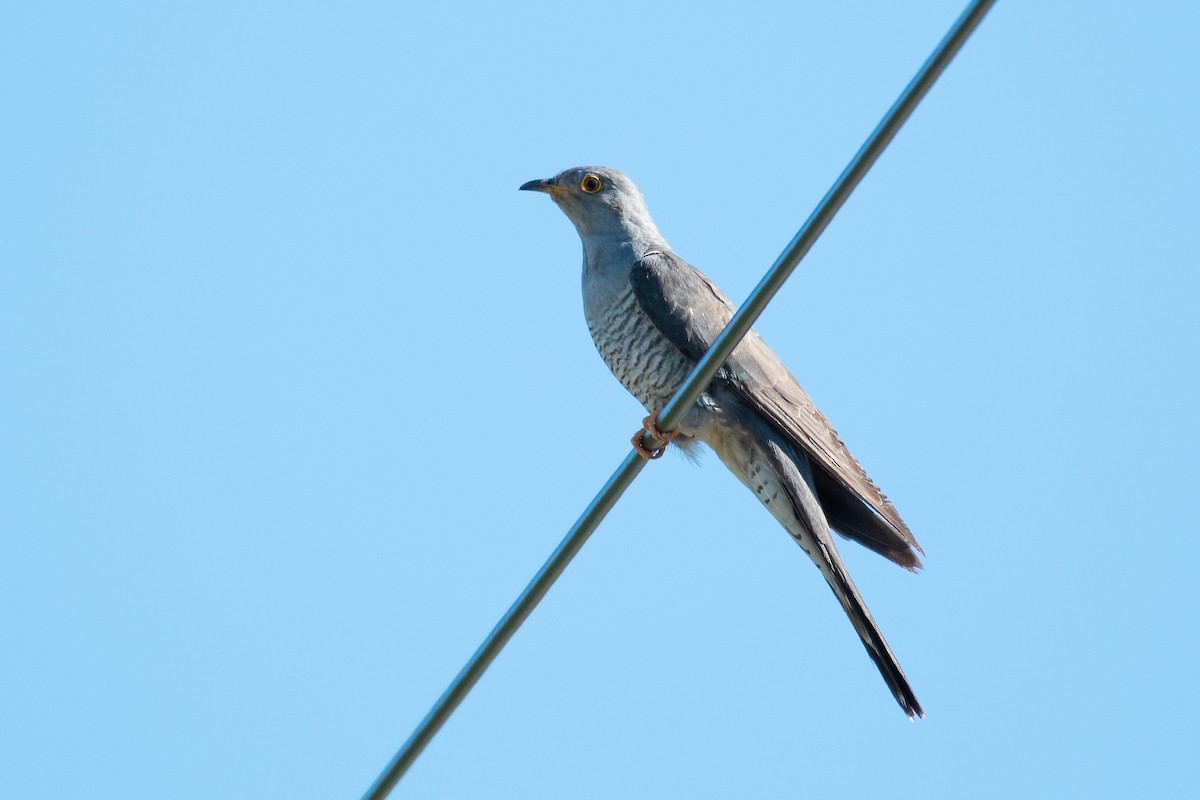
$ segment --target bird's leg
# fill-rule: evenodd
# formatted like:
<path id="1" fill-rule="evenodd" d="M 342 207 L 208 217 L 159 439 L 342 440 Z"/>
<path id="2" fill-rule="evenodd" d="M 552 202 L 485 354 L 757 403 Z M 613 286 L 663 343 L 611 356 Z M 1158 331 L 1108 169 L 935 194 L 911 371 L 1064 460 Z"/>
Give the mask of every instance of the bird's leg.
<path id="1" fill-rule="evenodd" d="M 643 421 L 643 427 L 634 434 L 631 441 L 634 448 L 643 459 L 651 460 L 660 458 L 665 452 L 670 441 L 678 435 L 681 429 L 677 426 L 669 431 L 664 432 L 659 430 L 657 423 L 658 411 L 645 417 Z M 662 443 L 659 447 L 648 451 L 642 444 L 643 433 L 648 433 L 652 437 Z"/>

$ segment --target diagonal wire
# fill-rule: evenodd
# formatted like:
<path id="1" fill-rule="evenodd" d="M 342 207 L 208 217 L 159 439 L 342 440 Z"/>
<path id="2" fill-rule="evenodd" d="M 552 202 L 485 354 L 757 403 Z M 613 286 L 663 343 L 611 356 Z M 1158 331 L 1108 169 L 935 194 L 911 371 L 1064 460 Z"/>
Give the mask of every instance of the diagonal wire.
<path id="1" fill-rule="evenodd" d="M 664 431 L 675 427 L 809 250 L 921 100 L 989 10 L 996 0 L 973 0 L 852 159 L 842 174 L 663 410 L 657 424 Z M 495 627 L 362 798 L 380 800 L 385 798 L 547 592 L 645 465 L 646 461 L 632 450 L 546 562 Z M 647 433 L 642 442 L 649 450 L 660 444 Z"/>

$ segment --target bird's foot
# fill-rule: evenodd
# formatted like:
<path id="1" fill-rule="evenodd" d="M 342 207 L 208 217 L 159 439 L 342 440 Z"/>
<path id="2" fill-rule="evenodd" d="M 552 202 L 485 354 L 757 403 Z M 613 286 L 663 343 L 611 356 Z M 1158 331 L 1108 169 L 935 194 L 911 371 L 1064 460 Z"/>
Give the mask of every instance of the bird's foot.
<path id="1" fill-rule="evenodd" d="M 660 458 L 665 452 L 669 443 L 681 432 L 678 426 L 666 432 L 660 431 L 657 424 L 658 411 L 645 417 L 643 421 L 643 427 L 634 434 L 631 440 L 633 446 L 636 451 L 643 459 L 651 460 Z M 653 438 L 661 442 L 660 446 L 652 450 L 647 450 L 642 443 L 643 433 L 647 433 Z"/>

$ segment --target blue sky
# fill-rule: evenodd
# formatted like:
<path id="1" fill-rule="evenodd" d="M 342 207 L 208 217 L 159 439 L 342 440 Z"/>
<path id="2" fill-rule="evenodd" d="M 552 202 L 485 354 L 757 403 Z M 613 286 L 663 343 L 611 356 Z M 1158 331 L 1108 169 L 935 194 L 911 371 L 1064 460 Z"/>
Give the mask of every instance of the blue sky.
<path id="1" fill-rule="evenodd" d="M 581 317 L 578 237 L 548 200 L 515 189 L 573 164 L 612 164 L 638 180 L 668 241 L 737 299 L 745 297 L 960 11 L 959 2 L 782 4 L 424 5 L 389 3 L 27 4 L 6 9 L 0 31 L 5 124 L 0 132 L 0 636 L 0 765 L 10 797 L 358 797 L 623 458 L 642 413 L 596 357 Z M 401 784 L 399 796 L 577 798 L 1163 796 L 1196 789 L 1195 545 L 1197 300 L 1200 86 L 1192 5 L 999 3 L 758 324 L 901 512 L 925 548 L 927 569 L 916 577 L 847 542 L 841 551 L 928 712 L 917 724 L 904 719 L 814 568 L 750 495 L 710 455 L 697 467 L 674 455 L 649 467 Z"/>

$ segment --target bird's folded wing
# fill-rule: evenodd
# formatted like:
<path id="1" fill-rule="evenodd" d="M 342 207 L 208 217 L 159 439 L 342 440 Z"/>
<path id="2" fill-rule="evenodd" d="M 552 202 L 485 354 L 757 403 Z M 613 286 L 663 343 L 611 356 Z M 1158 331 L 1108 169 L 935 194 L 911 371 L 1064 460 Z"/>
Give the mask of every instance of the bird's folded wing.
<path id="1" fill-rule="evenodd" d="M 748 333 L 713 380 L 723 381 L 816 461 L 838 483 L 879 514 L 902 539 L 920 551 L 919 545 L 888 498 L 879 490 L 787 368 L 754 330 Z M 630 278 L 639 305 L 658 329 L 687 356 L 698 361 L 732 318 L 734 306 L 711 280 L 671 252 L 654 252 L 635 263 Z"/>

